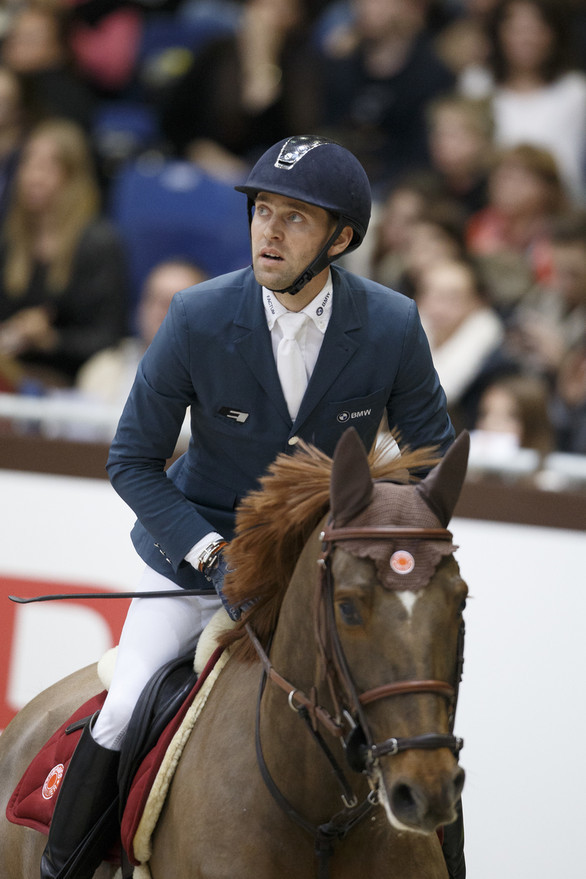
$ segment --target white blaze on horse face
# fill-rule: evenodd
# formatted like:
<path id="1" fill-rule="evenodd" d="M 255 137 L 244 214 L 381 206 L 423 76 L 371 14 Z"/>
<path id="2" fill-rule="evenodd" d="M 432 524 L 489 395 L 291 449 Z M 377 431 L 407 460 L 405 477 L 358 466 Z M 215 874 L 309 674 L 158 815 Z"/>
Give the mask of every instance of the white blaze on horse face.
<path id="1" fill-rule="evenodd" d="M 407 612 L 409 620 L 411 619 L 412 614 L 414 606 L 420 594 L 408 590 L 403 591 L 399 591 L 396 593 L 400 599 Z"/>

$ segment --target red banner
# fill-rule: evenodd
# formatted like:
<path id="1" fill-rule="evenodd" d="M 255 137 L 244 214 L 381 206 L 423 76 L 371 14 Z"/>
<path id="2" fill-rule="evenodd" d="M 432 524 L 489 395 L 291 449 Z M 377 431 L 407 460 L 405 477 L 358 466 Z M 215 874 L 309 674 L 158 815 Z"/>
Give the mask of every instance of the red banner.
<path id="1" fill-rule="evenodd" d="M 22 705 L 14 703 L 10 696 L 11 682 L 16 675 L 26 691 L 38 692 L 37 681 L 46 679 L 47 663 L 50 668 L 52 658 L 69 663 L 71 671 L 87 663 L 85 658 L 77 664 L 72 634 L 78 642 L 84 638 L 83 626 L 100 629 L 100 641 L 109 640 L 105 647 L 117 644 L 130 601 L 123 599 L 106 600 L 102 599 L 67 599 L 62 601 L 31 605 L 20 605 L 9 600 L 10 595 L 29 597 L 51 594 L 104 593 L 104 588 L 90 586 L 86 583 L 67 583 L 0 575 L 0 730 L 4 729 Z M 35 607 L 35 625 L 27 629 L 29 636 L 32 628 L 34 638 L 24 638 L 18 617 Z M 75 633 L 68 631 L 68 625 L 72 622 L 77 625 Z M 72 609 L 83 610 L 77 614 L 71 614 Z M 60 625 L 59 616 L 63 616 L 63 629 Z M 42 668 L 46 676 L 39 677 Z M 93 659 L 97 661 L 101 657 L 97 654 Z M 43 612 L 50 607 L 51 613 Z M 56 608 L 64 613 L 55 613 Z"/>

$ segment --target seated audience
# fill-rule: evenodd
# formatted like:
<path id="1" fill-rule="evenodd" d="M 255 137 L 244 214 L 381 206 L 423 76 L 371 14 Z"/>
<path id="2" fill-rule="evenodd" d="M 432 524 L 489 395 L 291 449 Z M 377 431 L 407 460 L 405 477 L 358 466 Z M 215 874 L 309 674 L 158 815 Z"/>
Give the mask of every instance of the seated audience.
<path id="1" fill-rule="evenodd" d="M 515 347 L 527 366 L 540 373 L 553 378 L 570 348 L 579 342 L 586 333 L 586 211 L 566 213 L 551 225 L 552 274 L 548 284 L 536 285 L 521 299 L 513 313 L 508 333 L 508 344 Z"/>
<path id="2" fill-rule="evenodd" d="M 177 155 L 194 161 L 213 175 L 227 179 L 240 179 L 269 145 L 290 135 L 292 131 L 313 132 L 318 126 L 321 103 L 317 53 L 313 48 L 307 32 L 310 4 L 307 0 L 244 0 L 239 31 L 212 40 L 197 53 L 189 70 L 161 97 L 160 115 L 163 134 Z"/>
<path id="3" fill-rule="evenodd" d="M 487 188 L 488 175 L 493 155 L 493 126 L 492 115 L 486 102 L 474 100 L 455 94 L 439 98 L 430 105 L 427 112 L 429 149 L 431 166 L 439 175 L 449 195 L 460 203 L 469 216 L 487 206 L 488 199 Z"/>
<path id="4" fill-rule="evenodd" d="M 446 196 L 445 189 L 437 176 L 429 172 L 415 172 L 406 176 L 392 186 L 380 205 L 374 205 L 371 223 L 361 250 L 366 249 L 370 251 L 369 264 L 365 271 L 373 280 L 395 289 L 405 270 L 405 254 L 412 225 L 416 222 L 429 207 Z"/>
<path id="5" fill-rule="evenodd" d="M 504 453 L 520 448 L 536 449 L 543 457 L 555 448 L 554 431 L 549 412 L 549 387 L 543 379 L 532 374 L 520 374 L 501 377 L 488 384 L 479 399 L 477 415 L 472 436 L 473 443 L 477 441 L 479 446 L 481 441 L 488 454 L 493 450 L 502 449 Z M 481 432 L 482 437 L 475 437 L 475 432 Z"/>
<path id="6" fill-rule="evenodd" d="M 551 414 L 556 434 L 557 449 L 562 452 L 586 455 L 586 335 L 567 352 L 563 359 L 558 372 L 551 405 Z"/>
<path id="7" fill-rule="evenodd" d="M 72 383 L 80 366 L 97 351 L 115 343 L 126 330 L 127 286 L 126 259 L 118 234 L 112 225 L 100 215 L 98 186 L 86 138 L 82 130 L 70 120 L 46 120 L 31 131 L 24 145 L 0 245 L 0 354 L 12 357 L 45 384 L 61 386 Z"/>
<path id="8" fill-rule="evenodd" d="M 456 426 L 469 428 L 473 422 L 477 402 L 484 384 L 504 365 L 500 361 L 500 349 L 504 336 L 504 329 L 500 318 L 486 299 L 481 278 L 473 263 L 464 259 L 444 259 L 425 268 L 419 277 L 415 295 L 422 323 L 428 338 L 434 363 L 447 398 L 448 408 Z"/>
<path id="9" fill-rule="evenodd" d="M 413 221 L 409 228 L 403 256 L 403 271 L 397 282 L 397 289 L 406 295 L 415 297 L 422 274 L 428 269 L 445 260 L 455 260 L 466 257 L 465 238 L 465 213 L 459 204 L 450 200 L 442 200 L 432 204 L 424 210 L 418 218 Z"/>
<path id="10" fill-rule="evenodd" d="M 488 21 L 499 0 L 464 0 L 456 4 L 458 14 L 442 28 L 436 39 L 437 51 L 444 62 L 458 77 L 466 92 L 474 96 L 479 88 L 483 94 L 486 88 L 486 69 L 489 58 L 491 45 L 488 33 Z M 477 78 L 480 82 L 476 88 Z"/>
<path id="11" fill-rule="evenodd" d="M 502 151 L 497 158 L 489 178 L 487 207 L 470 216 L 467 232 L 467 244 L 471 254 L 486 256 L 513 253 L 526 262 L 531 271 L 534 281 L 545 282 L 551 278 L 552 266 L 550 224 L 567 209 L 567 203 L 554 158 L 549 152 L 528 144 L 521 144 Z"/>
<path id="12" fill-rule="evenodd" d="M 491 49 L 486 71 L 485 95 L 491 99 L 495 122 L 496 143 L 503 146 L 527 143 L 546 149 L 554 156 L 567 191 L 578 203 L 586 194 L 586 75 L 571 54 L 573 13 L 565 0 L 502 0 L 496 6 L 490 21 L 489 34 Z"/>
<path id="13" fill-rule="evenodd" d="M 95 101 L 92 91 L 74 68 L 68 38 L 68 16 L 65 8 L 35 0 L 19 7 L 12 20 L 1 47 L 0 60 L 20 77 L 23 88 L 25 106 L 31 119 L 38 121 L 44 118 L 55 116 L 71 119 L 89 131 L 92 123 Z"/>
<path id="14" fill-rule="evenodd" d="M 352 0 L 353 19 L 347 26 L 339 28 L 336 40 L 330 40 L 324 52 L 324 70 L 325 86 L 323 121 L 329 134 L 353 151 L 364 165 L 376 192 L 386 185 L 396 183 L 405 172 L 426 166 L 428 158 L 424 110 L 432 99 L 453 88 L 456 78 L 438 56 L 427 24 L 430 7 L 430 0 L 390 0 L 374 3 L 369 0 Z"/>
<path id="15" fill-rule="evenodd" d="M 98 96 L 113 97 L 131 85 L 134 75 L 143 32 L 144 4 L 135 2 L 122 2 L 114 3 L 110 0 L 61 0 L 68 5 L 70 21 L 68 42 L 77 68 Z"/>

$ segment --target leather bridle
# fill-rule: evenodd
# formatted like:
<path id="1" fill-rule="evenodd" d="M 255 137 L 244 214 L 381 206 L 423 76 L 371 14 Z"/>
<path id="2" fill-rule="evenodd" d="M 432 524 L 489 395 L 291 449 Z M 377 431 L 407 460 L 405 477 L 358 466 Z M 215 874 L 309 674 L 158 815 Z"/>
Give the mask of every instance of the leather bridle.
<path id="1" fill-rule="evenodd" d="M 360 746 L 366 769 L 378 758 L 399 753 L 406 750 L 447 748 L 457 755 L 463 746 L 463 740 L 451 734 L 432 733 L 400 738 L 392 737 L 379 744 L 374 742 L 363 710 L 365 706 L 381 699 L 402 695 L 431 693 L 447 700 L 449 708 L 450 729 L 453 725 L 461 667 L 463 656 L 458 655 L 458 667 L 454 684 L 434 679 L 398 681 L 384 684 L 360 694 L 356 691 L 341 643 L 334 616 L 333 581 L 330 562 L 331 554 L 335 544 L 348 540 L 387 540 L 399 538 L 413 540 L 452 540 L 452 533 L 445 528 L 383 527 L 349 527 L 335 528 L 328 525 L 321 534 L 322 550 L 320 561 L 322 574 L 318 598 L 318 611 L 316 615 L 316 636 L 322 659 L 325 665 L 328 684 L 338 717 L 344 711 L 355 719 L 362 732 L 364 740 Z M 463 653 L 463 632 L 461 632 L 458 653 Z M 341 686 L 345 704 L 341 704 L 340 694 L 336 683 Z"/>
<path id="2" fill-rule="evenodd" d="M 316 638 L 334 708 L 334 715 L 317 702 L 317 690 L 313 687 L 310 697 L 297 688 L 276 671 L 250 625 L 246 623 L 246 630 L 263 665 L 263 671 L 257 707 L 256 732 L 257 759 L 263 780 L 276 802 L 291 819 L 314 837 L 319 879 L 327 879 L 334 843 L 342 838 L 371 811 L 377 800 L 375 786 L 364 801 L 359 804 L 336 759 L 319 732 L 318 725 L 343 741 L 350 768 L 366 773 L 372 787 L 371 770 L 379 758 L 394 755 L 406 750 L 449 748 L 457 758 L 464 741 L 452 734 L 430 733 L 408 737 L 391 737 L 380 743 L 374 742 L 363 710 L 365 706 L 379 700 L 400 695 L 430 693 L 448 701 L 450 730 L 452 730 L 463 663 L 464 625 L 460 627 L 457 665 L 454 684 L 438 680 L 417 680 L 390 682 L 359 694 L 354 685 L 336 626 L 333 596 L 334 584 L 331 569 L 331 554 L 335 543 L 349 539 L 381 540 L 401 538 L 413 540 L 452 540 L 451 532 L 443 528 L 383 527 L 360 527 L 335 528 L 327 525 L 321 534 L 322 552 L 319 561 L 321 574 L 317 585 L 315 624 Z M 260 736 L 260 706 L 267 678 L 287 693 L 289 706 L 301 716 L 330 763 L 342 791 L 343 809 L 324 824 L 315 826 L 297 812 L 275 783 L 264 760 Z"/>

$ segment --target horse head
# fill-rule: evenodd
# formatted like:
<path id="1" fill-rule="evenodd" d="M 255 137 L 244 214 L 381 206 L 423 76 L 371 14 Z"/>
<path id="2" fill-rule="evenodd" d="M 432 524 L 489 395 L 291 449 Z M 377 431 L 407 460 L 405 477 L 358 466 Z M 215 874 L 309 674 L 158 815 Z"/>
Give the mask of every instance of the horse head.
<path id="1" fill-rule="evenodd" d="M 391 457 L 386 449 L 368 454 L 355 431 L 349 428 L 340 439 L 333 460 L 313 447 L 301 444 L 293 455 L 280 455 L 263 478 L 259 490 L 248 495 L 238 513 L 237 532 L 228 556 L 233 573 L 226 578 L 226 594 L 235 603 L 253 597 L 257 600 L 240 624 L 222 640 L 225 646 L 236 644 L 241 661 L 261 659 L 277 687 L 267 687 L 262 700 L 272 734 L 266 746 L 286 789 L 302 796 L 300 775 L 283 743 L 294 735 L 282 689 L 289 693 L 289 707 L 298 708 L 302 702 L 312 715 L 313 723 L 344 742 L 343 758 L 361 774 L 354 784 L 359 791 L 375 791 L 393 827 L 428 834 L 454 819 L 465 776 L 456 759 L 462 743 L 452 731 L 462 659 L 462 614 L 467 591 L 453 555 L 452 535 L 447 528 L 465 476 L 469 436 L 462 433 L 440 462 L 432 449 L 422 449 Z M 306 809 L 319 812 L 328 796 L 324 785 L 307 800 Z M 424 469 L 429 475 L 417 482 L 409 482 L 409 473 Z M 316 577 L 316 560 L 322 575 Z"/>
<path id="2" fill-rule="evenodd" d="M 330 493 L 330 519 L 322 535 L 329 574 L 322 589 L 319 639 L 325 653 L 334 657 L 335 681 L 331 683 L 338 709 L 342 706 L 356 728 L 348 740 L 350 763 L 367 774 L 394 828 L 428 833 L 453 820 L 465 778 L 456 758 L 462 742 L 451 735 L 462 660 L 463 612 L 467 591 L 453 556 L 454 548 L 448 526 L 465 477 L 469 443 L 468 435 L 463 433 L 427 477 L 415 485 L 401 485 L 387 480 L 373 481 L 364 447 L 354 430 L 345 432 L 334 454 Z"/>

